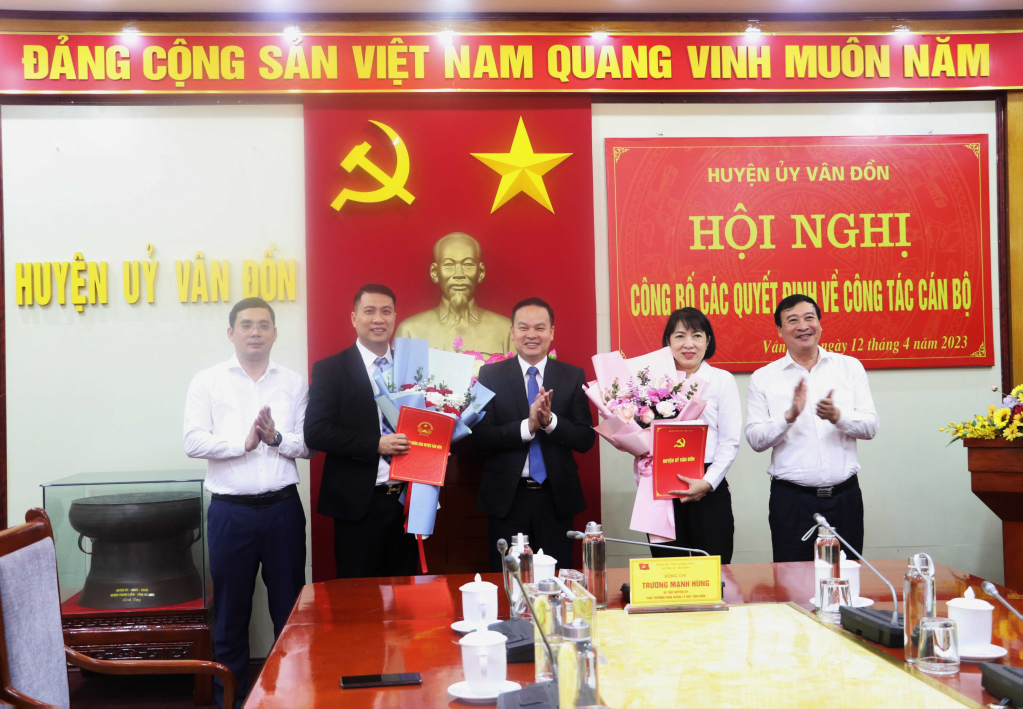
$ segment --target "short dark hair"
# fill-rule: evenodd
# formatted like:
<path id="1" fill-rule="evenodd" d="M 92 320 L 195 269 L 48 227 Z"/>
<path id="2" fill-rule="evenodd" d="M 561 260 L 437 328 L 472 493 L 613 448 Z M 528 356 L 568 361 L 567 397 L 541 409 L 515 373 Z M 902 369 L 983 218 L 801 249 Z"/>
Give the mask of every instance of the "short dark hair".
<path id="1" fill-rule="evenodd" d="M 540 298 L 536 297 L 530 297 L 518 302 L 513 308 L 511 312 L 511 319 L 514 325 L 515 316 L 518 310 L 525 307 L 534 306 L 544 308 L 548 312 L 550 320 L 550 324 L 553 328 L 555 318 L 553 309 L 547 302 Z"/>
<path id="2" fill-rule="evenodd" d="M 385 285 L 370 283 L 360 287 L 353 299 L 353 307 L 357 308 L 363 294 L 367 293 L 384 295 L 390 297 L 396 308 L 396 297 L 393 291 Z"/>
<path id="3" fill-rule="evenodd" d="M 229 314 L 229 324 L 231 328 L 234 328 L 238 313 L 244 310 L 254 308 L 260 308 L 268 310 L 270 314 L 271 320 L 275 325 L 275 313 L 271 306 L 264 300 L 258 297 L 250 297 L 239 301 L 233 306 Z"/>
<path id="4" fill-rule="evenodd" d="M 708 337 L 708 344 L 703 360 L 711 359 L 716 351 L 716 340 L 711 323 L 704 313 L 698 309 L 691 307 L 686 307 L 674 311 L 669 315 L 662 338 L 662 347 L 670 346 L 670 338 L 680 324 L 686 329 L 703 332 Z"/>
<path id="5" fill-rule="evenodd" d="M 781 316 L 782 312 L 793 308 L 798 304 L 803 302 L 810 303 L 814 308 L 819 321 L 821 318 L 821 311 L 815 300 L 806 295 L 797 293 L 789 296 L 780 301 L 774 312 L 774 319 L 776 326 L 780 328 L 782 323 Z"/>

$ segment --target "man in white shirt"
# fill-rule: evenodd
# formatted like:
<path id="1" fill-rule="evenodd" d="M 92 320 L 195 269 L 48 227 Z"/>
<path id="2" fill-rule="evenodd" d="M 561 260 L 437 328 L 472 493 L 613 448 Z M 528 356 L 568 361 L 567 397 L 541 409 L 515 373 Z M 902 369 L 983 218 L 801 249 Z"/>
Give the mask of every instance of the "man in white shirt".
<path id="1" fill-rule="evenodd" d="M 858 481 L 857 439 L 870 441 L 880 429 L 865 370 L 857 359 L 825 350 L 818 345 L 822 332 L 819 308 L 813 299 L 799 293 L 781 300 L 775 312 L 775 324 L 788 349 L 786 356 L 752 373 L 748 389 L 746 439 L 756 452 L 773 449 L 768 473 L 772 479 L 769 512 L 774 562 L 813 560 L 814 534 L 802 542 L 803 535 L 814 525 L 813 513 L 820 513 L 861 553 L 863 545 L 863 503 Z"/>
<path id="2" fill-rule="evenodd" d="M 208 459 L 206 485 L 212 496 L 207 516 L 207 534 L 214 591 L 214 631 L 216 660 L 230 668 L 238 681 L 238 707 L 248 692 L 249 626 L 257 570 L 262 569 L 275 636 L 280 633 L 305 582 L 305 514 L 297 491 L 298 475 L 295 459 L 312 457 L 304 441 L 303 426 L 309 391 L 302 376 L 277 364 L 269 356 L 277 335 L 273 309 L 261 298 L 246 298 L 230 310 L 228 336 L 236 351 L 230 360 L 198 373 L 189 386 L 184 417 L 184 448 L 188 457 Z M 222 706 L 223 686 L 216 679 L 214 691 L 218 705 Z"/>

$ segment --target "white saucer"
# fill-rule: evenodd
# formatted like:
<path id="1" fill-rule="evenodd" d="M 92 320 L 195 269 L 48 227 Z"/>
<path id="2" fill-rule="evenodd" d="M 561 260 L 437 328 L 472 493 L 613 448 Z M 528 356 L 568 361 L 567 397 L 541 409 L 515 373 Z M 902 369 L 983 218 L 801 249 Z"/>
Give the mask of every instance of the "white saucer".
<path id="1" fill-rule="evenodd" d="M 857 597 L 853 603 L 853 607 L 861 608 L 862 607 L 868 607 L 874 605 L 874 600 L 869 598 L 861 597 Z M 816 608 L 817 604 L 817 598 L 812 598 L 808 602 L 813 604 Z"/>
<path id="2" fill-rule="evenodd" d="M 489 703 L 495 700 L 499 694 L 514 691 L 521 689 L 521 685 L 515 682 L 509 681 L 505 681 L 498 691 L 492 694 L 487 695 L 477 694 L 471 691 L 467 682 L 463 681 L 454 684 L 448 687 L 448 693 L 457 699 L 470 703 Z"/>
<path id="3" fill-rule="evenodd" d="M 996 660 L 1008 655 L 1008 650 L 1004 647 L 988 644 L 989 645 L 971 646 L 964 646 L 960 648 L 960 661 L 976 662 Z"/>
<path id="4" fill-rule="evenodd" d="M 450 626 L 452 630 L 459 634 L 464 635 L 479 629 L 478 624 L 467 620 L 453 622 Z"/>

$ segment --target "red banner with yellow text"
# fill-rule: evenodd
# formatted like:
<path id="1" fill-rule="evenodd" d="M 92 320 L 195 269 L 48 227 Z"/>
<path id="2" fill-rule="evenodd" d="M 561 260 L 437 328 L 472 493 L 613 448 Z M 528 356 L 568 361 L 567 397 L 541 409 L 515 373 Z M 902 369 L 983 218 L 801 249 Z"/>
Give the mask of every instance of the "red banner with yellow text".
<path id="1" fill-rule="evenodd" d="M 993 366 L 987 135 L 932 136 L 654 139 L 607 139 L 606 145 L 611 301 L 612 347 L 634 356 L 660 347 L 666 317 L 675 307 L 697 307 L 710 317 L 718 342 L 713 364 L 734 372 L 752 371 L 785 353 L 772 317 L 778 301 L 794 292 L 812 296 L 822 308 L 823 347 L 859 358 L 867 368 Z"/>
<path id="2" fill-rule="evenodd" d="M 465 34 L 450 32 L 388 34 L 303 34 L 294 26 L 283 33 L 159 34 L 66 34 L 0 33 L 0 93 L 310 93 L 458 91 L 599 92 L 851 91 L 1001 89 L 1023 87 L 1023 33 L 1017 31 L 961 33 L 770 34 L 766 33 L 613 35 L 601 32 L 586 34 Z"/>

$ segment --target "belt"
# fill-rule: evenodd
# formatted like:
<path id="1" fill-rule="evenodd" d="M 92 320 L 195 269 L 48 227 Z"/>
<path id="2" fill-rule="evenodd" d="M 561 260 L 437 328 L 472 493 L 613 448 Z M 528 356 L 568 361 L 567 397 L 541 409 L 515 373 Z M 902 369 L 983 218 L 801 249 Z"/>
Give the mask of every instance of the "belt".
<path id="1" fill-rule="evenodd" d="M 530 477 L 522 477 L 520 479 L 519 486 L 531 490 L 539 490 L 543 489 L 546 482 L 540 483 Z"/>
<path id="2" fill-rule="evenodd" d="M 292 484 L 283 488 L 270 492 L 257 495 L 235 495 L 212 493 L 211 498 L 216 500 L 253 507 L 265 507 L 275 503 L 298 495 L 296 484 Z"/>
<path id="3" fill-rule="evenodd" d="M 857 475 L 854 475 L 838 485 L 826 487 L 811 487 L 799 485 L 788 481 L 777 478 L 772 478 L 772 485 L 776 484 L 785 487 L 819 498 L 828 498 L 852 489 L 859 488 Z"/>
<path id="4" fill-rule="evenodd" d="M 374 486 L 374 494 L 390 495 L 395 494 L 400 495 L 404 488 L 405 484 L 404 482 L 392 485 L 384 484 Z"/>

